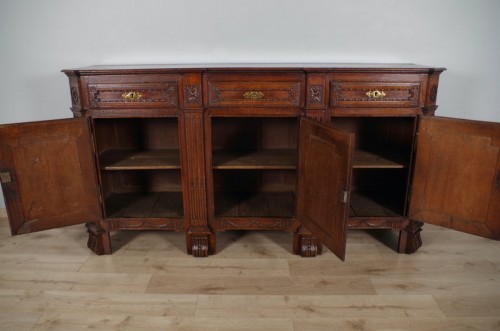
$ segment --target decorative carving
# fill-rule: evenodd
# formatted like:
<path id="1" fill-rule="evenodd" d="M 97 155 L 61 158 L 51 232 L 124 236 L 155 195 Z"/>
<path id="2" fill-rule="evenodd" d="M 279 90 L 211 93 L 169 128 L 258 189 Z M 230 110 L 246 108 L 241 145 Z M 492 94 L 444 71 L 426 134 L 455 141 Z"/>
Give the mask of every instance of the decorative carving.
<path id="1" fill-rule="evenodd" d="M 362 83 L 335 83 L 331 85 L 334 97 L 333 102 L 334 105 L 338 105 L 342 102 L 403 102 L 408 103 L 412 106 L 418 106 L 418 99 L 420 84 L 405 84 L 407 85 L 397 84 L 391 85 L 387 83 L 380 84 L 383 88 L 385 95 L 382 99 L 376 98 L 371 98 L 367 96 L 367 93 L 371 91 L 376 85 L 375 83 L 369 85 Z M 391 97 L 390 92 L 406 92 L 404 97 Z M 345 94 L 350 91 L 349 95 Z"/>
<path id="2" fill-rule="evenodd" d="M 195 257 L 207 257 L 208 255 L 208 237 L 206 236 L 193 236 L 191 237 L 192 247 L 192 255 Z"/>
<path id="3" fill-rule="evenodd" d="M 186 102 L 189 104 L 197 104 L 201 103 L 201 96 L 200 91 L 198 86 L 194 85 L 189 85 L 185 87 L 185 94 Z"/>
<path id="4" fill-rule="evenodd" d="M 194 156 L 191 160 L 187 167 L 189 207 L 189 216 L 190 226 L 206 226 L 207 222 L 207 217 L 206 202 L 205 198 L 206 194 L 204 159 L 203 118 L 201 111 L 192 113 L 186 113 L 185 118 L 186 148 Z"/>
<path id="5" fill-rule="evenodd" d="M 431 88 L 429 97 L 430 101 L 434 103 L 435 101 L 436 103 L 437 95 L 438 87 L 437 85 L 433 85 Z"/>
<path id="6" fill-rule="evenodd" d="M 300 93 L 300 83 L 293 83 L 279 84 L 279 86 L 273 87 L 271 83 L 267 86 L 258 87 L 258 92 L 249 91 L 253 93 L 259 93 L 259 98 L 248 98 L 243 97 L 242 99 L 238 98 L 222 97 L 222 92 L 235 92 L 234 95 L 239 95 L 244 96 L 252 86 L 250 83 L 248 87 L 240 86 L 242 87 L 220 87 L 224 84 L 218 84 L 210 82 L 208 83 L 209 89 L 209 106 L 219 106 L 221 102 L 228 103 L 237 103 L 246 100 L 252 102 L 259 102 L 263 101 L 273 103 L 286 103 L 293 106 L 299 106 L 300 98 L 299 91 Z M 286 92 L 288 96 L 287 98 L 280 98 L 264 97 L 267 96 L 272 95 L 272 92 Z"/>
<path id="7" fill-rule="evenodd" d="M 182 231 L 184 228 L 184 224 L 183 219 L 174 219 L 162 220 L 149 219 L 145 218 L 140 220 L 130 219 L 110 219 L 105 222 L 109 225 L 109 230 L 128 229 L 144 229 L 161 230 L 165 230 Z"/>
<path id="8" fill-rule="evenodd" d="M 314 104 L 320 104 L 323 102 L 324 94 L 324 87 L 320 85 L 313 85 L 315 86 L 311 86 L 309 93 L 309 103 Z"/>
<path id="9" fill-rule="evenodd" d="M 78 107 L 79 105 L 80 98 L 79 97 L 78 87 L 77 86 L 73 86 L 70 88 L 71 96 L 72 106 L 74 107 Z"/>
<path id="10" fill-rule="evenodd" d="M 293 229 L 294 221 L 285 219 L 272 222 L 262 222 L 258 220 L 251 220 L 243 222 L 237 222 L 232 220 L 226 219 L 218 219 L 217 222 L 217 230 L 223 231 L 230 230 L 245 230 L 249 229 L 268 230 L 274 230 L 287 231 Z"/>
<path id="11" fill-rule="evenodd" d="M 368 218 L 364 219 L 354 218 L 355 219 L 350 219 L 347 225 L 348 229 L 381 229 L 386 228 L 397 229 L 401 229 L 403 219 L 396 219 L 372 218 Z"/>
<path id="12" fill-rule="evenodd" d="M 96 254 L 98 255 L 111 254 L 111 250 L 109 238 L 109 232 L 103 229 L 94 223 L 86 223 L 87 231 L 89 236 L 87 244 L 87 247 Z"/>
<path id="13" fill-rule="evenodd" d="M 411 254 L 417 251 L 422 245 L 422 240 L 420 234 L 422 230 L 423 223 L 422 222 L 414 221 L 410 221 L 408 225 L 401 231 L 406 231 L 407 237 L 405 251 L 406 254 Z"/>
<path id="14" fill-rule="evenodd" d="M 310 235 L 301 235 L 300 238 L 300 255 L 303 257 L 313 257 L 317 256 L 318 252 L 318 244 L 317 240 L 314 236 Z"/>
<path id="15" fill-rule="evenodd" d="M 106 84 L 96 85 L 89 85 L 89 96 L 92 107 L 98 107 L 98 105 L 132 103 L 166 103 L 172 106 L 178 106 L 177 82 L 166 82 L 161 84 L 162 88 L 131 86 L 131 88 L 106 86 Z M 142 96 L 139 98 L 131 98 L 125 99 L 123 96 L 132 93 Z M 132 88 L 135 92 L 129 92 Z M 159 84 L 155 84 L 155 86 L 159 86 Z"/>

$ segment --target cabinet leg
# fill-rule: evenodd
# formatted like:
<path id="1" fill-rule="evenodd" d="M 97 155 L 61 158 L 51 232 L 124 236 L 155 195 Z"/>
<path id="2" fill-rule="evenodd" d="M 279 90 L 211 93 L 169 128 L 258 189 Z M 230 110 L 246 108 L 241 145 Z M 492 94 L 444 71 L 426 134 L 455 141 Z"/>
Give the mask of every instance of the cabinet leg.
<path id="1" fill-rule="evenodd" d="M 110 239 L 109 231 L 105 230 L 95 223 L 87 223 L 86 226 L 88 235 L 89 235 L 87 246 L 91 250 L 98 255 L 112 254 Z"/>
<path id="2" fill-rule="evenodd" d="M 423 222 L 414 221 L 410 220 L 407 225 L 403 227 L 400 231 L 399 239 L 398 252 L 401 253 L 411 254 L 417 251 L 422 245 L 422 240 L 420 234 L 422 230 Z"/>
<path id="3" fill-rule="evenodd" d="M 315 236 L 311 234 L 304 230 L 300 230 L 294 233 L 293 242 L 293 253 L 297 255 L 301 255 L 303 257 L 314 257 L 322 253 L 322 245 Z"/>

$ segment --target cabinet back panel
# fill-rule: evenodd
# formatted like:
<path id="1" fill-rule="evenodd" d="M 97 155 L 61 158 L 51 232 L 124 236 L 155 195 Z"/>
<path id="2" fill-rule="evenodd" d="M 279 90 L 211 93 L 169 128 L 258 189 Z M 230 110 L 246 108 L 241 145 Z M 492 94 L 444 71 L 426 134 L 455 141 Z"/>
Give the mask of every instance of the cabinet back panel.
<path id="1" fill-rule="evenodd" d="M 360 149 L 378 153 L 382 155 L 394 153 L 403 154 L 405 163 L 409 163 L 413 144 L 413 140 L 415 129 L 415 118 L 411 117 L 380 117 L 358 118 L 351 118 L 333 118 L 331 124 L 338 129 L 350 132 L 356 134 L 355 143 L 355 149 Z"/>
<path id="2" fill-rule="evenodd" d="M 243 150 L 277 149 L 282 148 L 296 148 L 297 144 L 297 118 L 261 118 L 248 117 L 244 118 L 212 118 L 212 149 Z"/>
<path id="3" fill-rule="evenodd" d="M 296 172 L 292 170 L 288 171 L 277 170 L 263 171 L 248 171 L 220 171 L 214 172 L 214 187 L 216 192 L 294 192 L 296 183 Z"/>
<path id="4" fill-rule="evenodd" d="M 104 195 L 107 196 L 113 193 L 124 193 L 147 192 L 160 192 L 181 191 L 181 179 L 180 172 L 171 170 L 172 171 L 112 171 L 102 172 L 101 175 Z"/>
<path id="5" fill-rule="evenodd" d="M 99 119 L 94 122 L 98 153 L 101 153 L 107 150 L 120 149 L 136 149 L 140 150 L 149 149 L 179 149 L 178 126 L 178 122 L 176 118 L 157 118 L 153 119 Z"/>

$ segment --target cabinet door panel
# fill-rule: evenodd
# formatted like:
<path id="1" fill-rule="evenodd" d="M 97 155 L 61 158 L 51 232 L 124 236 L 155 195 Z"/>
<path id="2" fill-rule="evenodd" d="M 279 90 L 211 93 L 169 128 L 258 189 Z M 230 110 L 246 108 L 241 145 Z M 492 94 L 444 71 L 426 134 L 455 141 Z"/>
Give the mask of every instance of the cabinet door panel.
<path id="1" fill-rule="evenodd" d="M 343 261 L 345 257 L 346 235 L 346 223 L 348 211 L 349 199 L 348 195 L 351 175 L 351 162 L 353 153 L 354 139 L 352 134 L 346 133 L 307 118 L 303 118 L 300 123 L 299 144 L 298 180 L 297 189 L 297 217 L 301 224 L 314 234 L 327 247 Z"/>
<path id="2" fill-rule="evenodd" d="M 98 189 L 88 124 L 85 118 L 6 125 L 0 127 L 0 173 L 12 234 L 20 234 L 99 220 L 102 214 L 98 197 Z"/>
<path id="3" fill-rule="evenodd" d="M 454 229 L 460 231 L 494 239 L 500 239 L 500 123 L 492 123 L 434 117 L 424 117 L 421 121 L 419 134 L 410 211 L 410 217 L 413 219 Z"/>

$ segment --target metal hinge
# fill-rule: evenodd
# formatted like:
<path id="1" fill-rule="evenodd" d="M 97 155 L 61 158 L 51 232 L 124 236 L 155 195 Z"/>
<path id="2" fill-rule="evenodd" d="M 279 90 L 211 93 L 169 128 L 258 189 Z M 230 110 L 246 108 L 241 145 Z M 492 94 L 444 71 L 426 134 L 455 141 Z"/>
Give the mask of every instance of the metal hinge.
<path id="1" fill-rule="evenodd" d="M 8 183 L 12 182 L 12 178 L 10 172 L 1 172 L 0 175 L 0 182 L 3 183 Z"/>
<path id="2" fill-rule="evenodd" d="M 340 196 L 340 201 L 341 203 L 346 204 L 348 200 L 348 191 L 342 190 L 341 192 L 340 190 L 339 198 Z"/>

